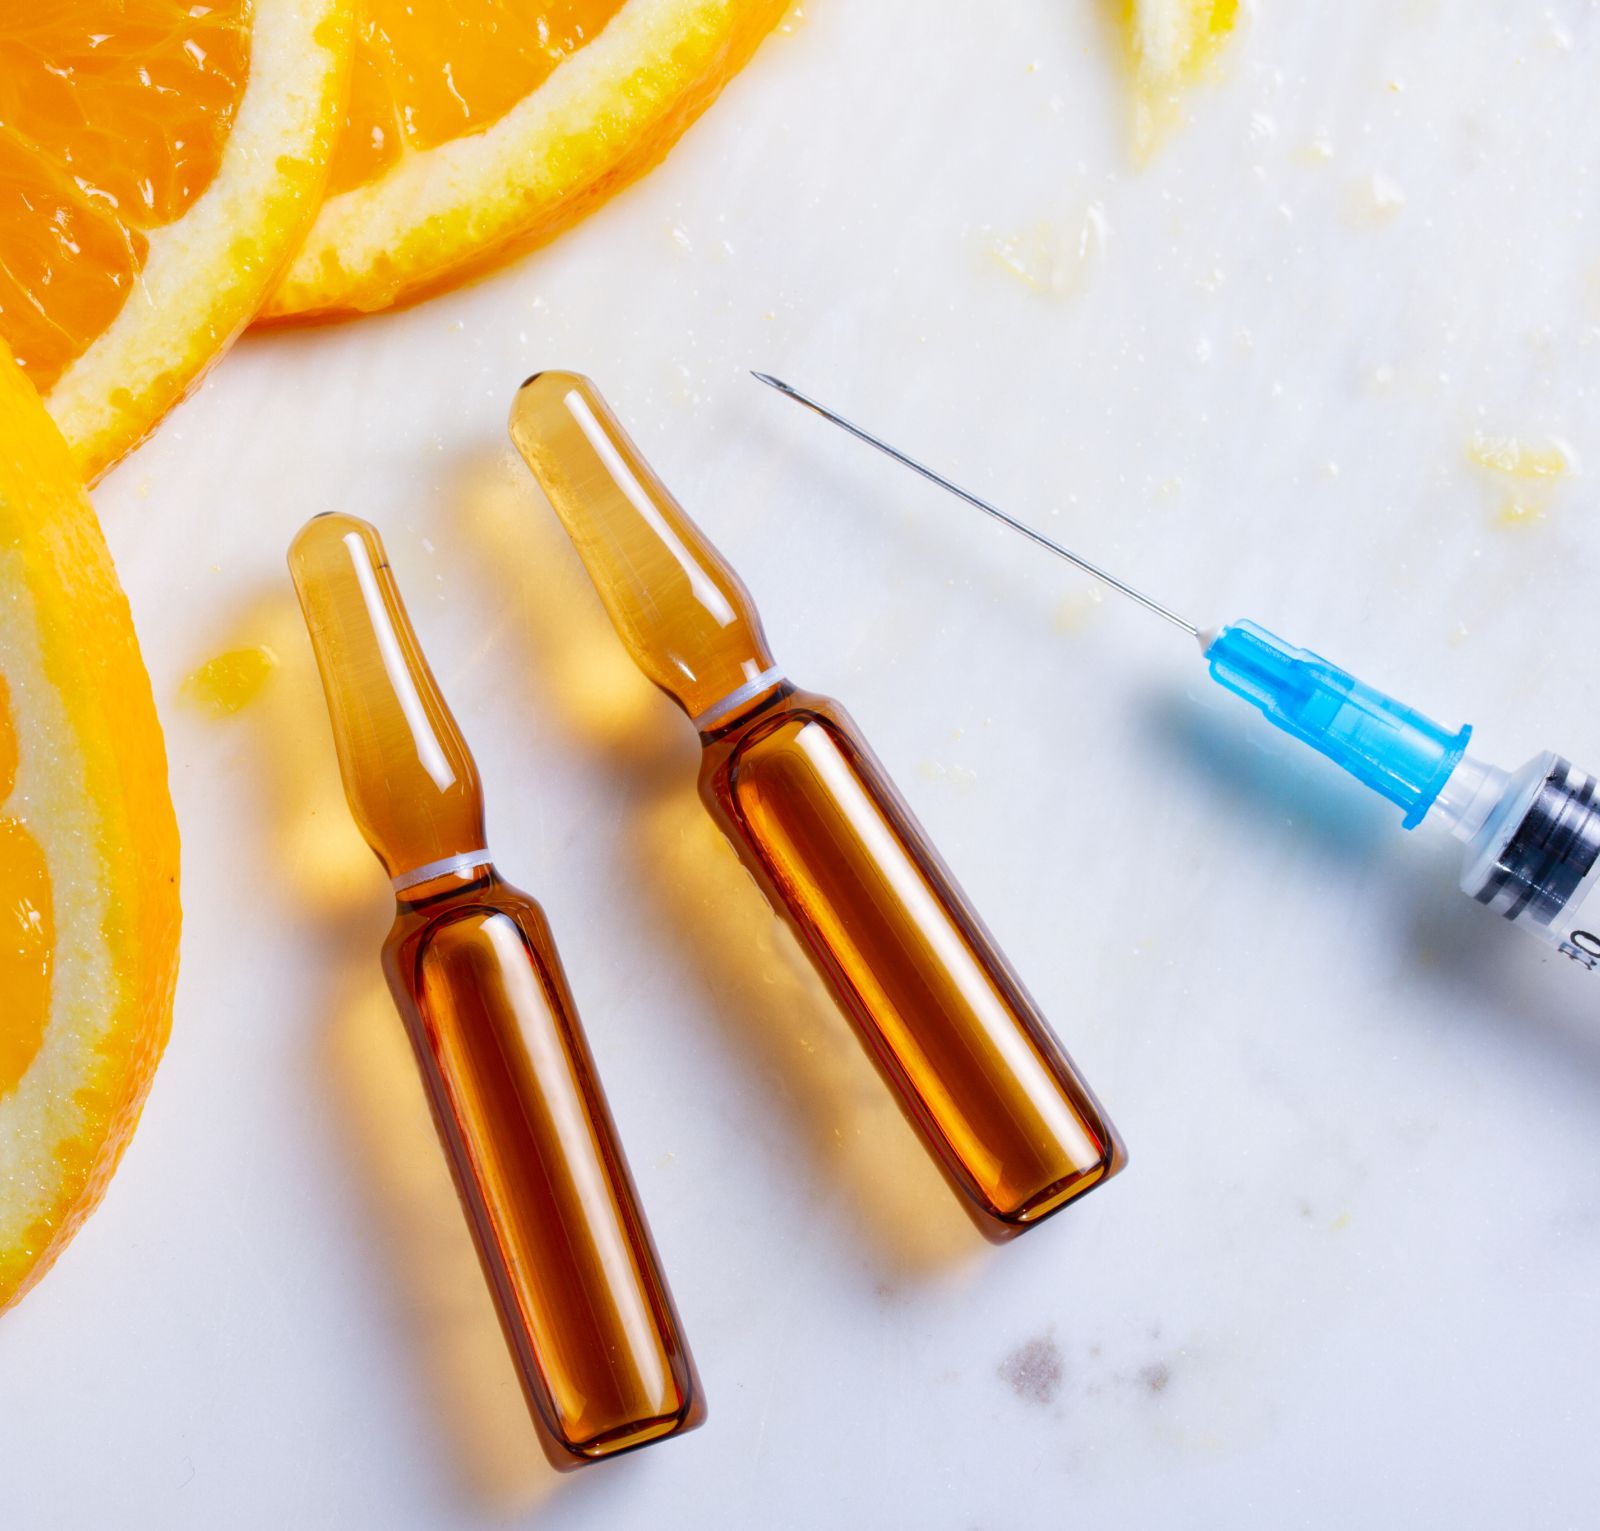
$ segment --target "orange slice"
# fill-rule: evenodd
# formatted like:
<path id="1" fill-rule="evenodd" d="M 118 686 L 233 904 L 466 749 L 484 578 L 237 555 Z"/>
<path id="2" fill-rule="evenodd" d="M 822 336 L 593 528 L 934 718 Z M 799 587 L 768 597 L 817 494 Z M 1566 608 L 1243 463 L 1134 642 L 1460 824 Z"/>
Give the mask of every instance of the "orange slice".
<path id="1" fill-rule="evenodd" d="M 47 403 L 87 475 L 98 472 L 143 437 L 249 320 L 315 217 L 342 111 L 353 27 L 347 0 L 7 0 L 0 8 L 0 329 Z"/>
<path id="2" fill-rule="evenodd" d="M 555 235 L 654 164 L 717 95 L 793 0 L 369 0 L 353 71 L 349 120 L 340 143 L 326 201 L 308 238 L 264 311 L 268 317 L 334 315 L 381 309 L 459 280 L 480 266 Z"/>
<path id="3" fill-rule="evenodd" d="M 0 1310 L 40 1277 L 98 1201 L 134 1126 L 168 1031 L 179 944 L 178 839 L 168 788 L 163 740 L 125 599 L 69 450 L 28 381 L 0 342 Z"/>

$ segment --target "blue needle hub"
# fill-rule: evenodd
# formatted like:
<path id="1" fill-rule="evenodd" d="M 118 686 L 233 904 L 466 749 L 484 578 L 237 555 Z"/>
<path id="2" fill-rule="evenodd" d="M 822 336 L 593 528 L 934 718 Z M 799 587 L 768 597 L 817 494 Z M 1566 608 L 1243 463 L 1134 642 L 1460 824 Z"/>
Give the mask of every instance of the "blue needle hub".
<path id="1" fill-rule="evenodd" d="M 1218 683 L 1256 706 L 1276 726 L 1307 744 L 1403 809 L 1405 829 L 1419 824 L 1462 759 L 1472 731 L 1469 724 L 1454 732 L 1359 680 L 1314 653 L 1293 646 L 1253 622 L 1238 621 L 1222 629 L 1203 651 L 1212 676 Z"/>

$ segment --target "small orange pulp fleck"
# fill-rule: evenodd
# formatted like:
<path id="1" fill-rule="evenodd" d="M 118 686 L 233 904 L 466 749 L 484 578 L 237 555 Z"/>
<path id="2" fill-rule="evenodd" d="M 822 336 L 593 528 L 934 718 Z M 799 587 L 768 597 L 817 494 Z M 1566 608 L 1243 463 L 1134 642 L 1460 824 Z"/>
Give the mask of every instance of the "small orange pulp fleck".
<path id="1" fill-rule="evenodd" d="M 1494 436 L 1475 432 L 1468 443 L 1466 456 L 1477 466 L 1509 476 L 1524 479 L 1561 477 L 1572 470 L 1573 460 L 1570 450 L 1551 438 L 1532 444 L 1512 436 Z"/>
<path id="2" fill-rule="evenodd" d="M 279 663 L 276 653 L 266 645 L 255 645 L 227 651 L 212 658 L 195 669 L 184 682 L 180 692 L 186 700 L 217 717 L 235 714 L 256 699 Z"/>

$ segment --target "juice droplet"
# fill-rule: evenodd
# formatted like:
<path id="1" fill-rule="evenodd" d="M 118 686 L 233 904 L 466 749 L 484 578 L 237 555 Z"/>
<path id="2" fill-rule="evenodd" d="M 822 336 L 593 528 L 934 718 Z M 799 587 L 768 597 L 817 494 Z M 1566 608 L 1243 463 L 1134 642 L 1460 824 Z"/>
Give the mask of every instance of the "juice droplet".
<path id="1" fill-rule="evenodd" d="M 193 671 L 182 684 L 181 695 L 190 704 L 217 717 L 234 715 L 256 699 L 279 663 L 276 653 L 266 645 L 255 645 L 227 651 L 208 660 Z"/>

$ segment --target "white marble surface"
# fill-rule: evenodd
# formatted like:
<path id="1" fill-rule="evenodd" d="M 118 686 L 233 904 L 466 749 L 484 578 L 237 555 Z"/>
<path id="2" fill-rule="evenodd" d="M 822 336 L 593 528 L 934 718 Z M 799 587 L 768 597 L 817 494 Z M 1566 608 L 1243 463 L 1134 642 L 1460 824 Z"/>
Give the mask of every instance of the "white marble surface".
<path id="1" fill-rule="evenodd" d="M 177 1527 L 900 1528 L 1595 1525 L 1600 1263 L 1600 985 L 1454 892 L 1454 856 L 1210 687 L 1183 641 L 746 380 L 747 365 L 785 374 L 1208 620 L 1253 615 L 1454 722 L 1508 765 L 1547 745 L 1600 765 L 1600 724 L 1582 686 L 1597 629 L 1591 476 L 1556 483 L 1537 525 L 1502 524 L 1503 489 L 1464 458 L 1473 431 L 1565 438 L 1584 465 L 1600 464 L 1599 10 L 1587 0 L 1358 0 L 1330 9 L 1265 0 L 1181 132 L 1147 170 L 1134 167 L 1109 33 L 1089 0 L 815 0 L 802 27 L 772 41 L 662 170 L 556 245 L 456 295 L 362 325 L 248 341 L 98 494 L 166 718 L 184 844 L 185 960 L 172 1040 L 138 1135 L 105 1203 L 47 1281 L 0 1324 L 0 1519 L 8 1528 Z M 502 421 L 515 383 L 545 364 L 590 371 L 757 594 L 782 662 L 853 709 L 1120 1124 L 1133 1156 L 1122 1179 L 1013 1246 L 993 1251 L 972 1233 L 692 799 L 693 737 L 628 668 L 548 510 L 509 459 Z M 483 1297 L 376 968 L 387 891 L 345 819 L 281 557 L 301 520 L 338 507 L 379 521 L 423 639 L 480 759 L 502 866 L 550 911 L 704 1376 L 712 1419 L 694 1436 L 564 1480 L 542 1466 Z M 259 703 L 220 723 L 180 702 L 181 678 L 211 652 L 262 641 L 283 661 Z M 1039 289 L 992 257 L 1006 240 Z"/>

